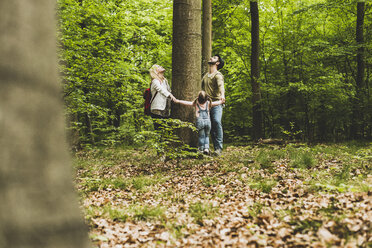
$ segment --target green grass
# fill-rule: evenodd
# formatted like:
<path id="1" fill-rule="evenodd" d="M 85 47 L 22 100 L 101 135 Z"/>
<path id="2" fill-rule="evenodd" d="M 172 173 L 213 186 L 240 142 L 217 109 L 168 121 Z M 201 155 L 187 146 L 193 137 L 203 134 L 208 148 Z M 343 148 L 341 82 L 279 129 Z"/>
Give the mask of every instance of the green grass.
<path id="1" fill-rule="evenodd" d="M 218 209 L 217 207 L 213 207 L 213 205 L 209 203 L 195 202 L 197 203 L 190 204 L 189 208 L 189 212 L 190 214 L 194 219 L 197 224 L 202 225 L 203 225 L 203 220 L 206 219 L 210 219 L 216 216 Z"/>
<path id="2" fill-rule="evenodd" d="M 169 178 L 160 174 L 157 174 L 153 176 L 141 176 L 130 178 L 104 178 L 88 177 L 80 178 L 81 182 L 80 185 L 84 188 L 81 190 L 85 193 L 102 190 L 109 189 L 117 189 L 121 190 L 132 189 L 140 191 L 145 191 L 147 187 L 155 185 L 166 182 Z"/>
<path id="3" fill-rule="evenodd" d="M 316 161 L 311 152 L 310 152 L 304 151 L 306 152 L 292 153 L 291 167 L 294 168 L 309 169 L 313 168 L 316 164 Z"/>
<path id="4" fill-rule="evenodd" d="M 133 218 L 136 220 L 142 220 L 144 221 L 153 219 L 157 219 L 157 220 L 165 218 L 165 210 L 163 207 L 155 206 L 133 206 L 130 210 L 132 213 L 133 211 Z"/>
<path id="5" fill-rule="evenodd" d="M 107 218 L 115 221 L 126 222 L 129 220 L 145 221 L 152 220 L 161 220 L 165 218 L 165 208 L 158 206 L 142 206 L 135 204 L 130 206 L 126 208 L 122 208 L 114 206 L 109 204 L 99 207 L 95 206 L 91 206 L 85 209 L 85 216 L 88 220 L 92 218 L 101 217 Z"/>
<path id="6" fill-rule="evenodd" d="M 99 207 L 95 206 L 91 206 L 85 209 L 85 218 L 89 220 L 93 218 L 99 217 L 103 217 L 116 221 L 125 222 L 128 220 L 129 216 L 129 211 L 125 209 L 122 209 L 114 207 L 110 205 L 107 205 Z"/>
<path id="7" fill-rule="evenodd" d="M 205 187 L 209 187 L 213 186 L 218 185 L 219 179 L 218 181 L 218 177 L 214 176 L 211 177 L 207 176 L 202 178 L 202 183 Z"/>
<path id="8" fill-rule="evenodd" d="M 255 189 L 259 190 L 264 193 L 270 193 L 273 188 L 277 185 L 277 181 L 270 179 L 266 179 L 262 178 L 256 181 L 252 181 L 254 182 L 249 183 L 249 185 L 251 189 Z"/>
<path id="9" fill-rule="evenodd" d="M 168 178 L 163 176 L 159 174 L 160 175 L 150 176 L 142 176 L 136 177 L 131 180 L 132 187 L 137 190 L 144 190 L 146 187 L 155 185 L 161 183 L 162 183 L 168 180 Z"/>
<path id="10" fill-rule="evenodd" d="M 255 218 L 256 217 L 260 214 L 261 214 L 264 206 L 262 203 L 258 202 L 254 202 L 253 205 L 248 208 L 248 211 L 250 215 L 251 216 Z"/>

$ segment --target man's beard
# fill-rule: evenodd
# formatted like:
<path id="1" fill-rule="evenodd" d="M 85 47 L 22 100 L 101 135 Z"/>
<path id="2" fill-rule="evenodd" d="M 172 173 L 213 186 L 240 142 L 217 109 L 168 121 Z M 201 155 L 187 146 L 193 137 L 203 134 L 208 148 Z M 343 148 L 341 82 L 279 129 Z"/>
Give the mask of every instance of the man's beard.
<path id="1" fill-rule="evenodd" d="M 208 60 L 208 64 L 210 65 L 214 65 L 218 62 L 209 61 Z"/>

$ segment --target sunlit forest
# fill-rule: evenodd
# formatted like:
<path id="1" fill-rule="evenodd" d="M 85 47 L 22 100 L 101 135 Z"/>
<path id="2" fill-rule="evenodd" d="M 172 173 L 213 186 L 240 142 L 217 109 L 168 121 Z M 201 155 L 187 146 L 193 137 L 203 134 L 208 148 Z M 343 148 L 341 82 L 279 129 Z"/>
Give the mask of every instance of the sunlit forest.
<path id="1" fill-rule="evenodd" d="M 63 100 L 69 144 L 72 152 L 76 186 L 92 243 L 96 247 L 349 247 L 371 247 L 372 124 L 372 4 L 367 0 L 212 0 L 57 0 L 57 41 Z M 222 118 L 224 141 L 224 149 L 221 156 L 212 156 L 195 153 L 192 144 L 187 144 L 177 129 L 194 127 L 193 121 L 178 118 L 173 104 L 171 117 L 161 130 L 155 130 L 152 118 L 144 114 L 144 92 L 151 84 L 149 69 L 155 64 L 162 65 L 175 97 L 191 101 L 195 92 L 185 95 L 180 94 L 179 88 L 193 87 L 198 91 L 202 75 L 206 73 L 205 61 L 192 65 L 198 76 L 191 80 L 180 78 L 179 70 L 189 70 L 190 61 L 202 61 L 202 38 L 206 36 L 204 18 L 208 17 L 204 7 L 211 9 L 211 55 L 220 54 L 226 65 L 219 71 L 223 74 L 226 100 Z M 189 35 L 177 36 L 178 29 L 183 22 L 190 30 Z M 197 41 L 196 46 L 187 50 L 182 42 L 192 37 Z M 177 51 L 182 59 L 175 59 Z"/>
<path id="2" fill-rule="evenodd" d="M 260 78 L 262 121 L 262 138 L 296 139 L 303 141 L 342 141 L 356 139 L 370 139 L 372 135 L 371 56 L 371 29 L 372 21 L 370 4 L 366 4 L 363 12 L 362 39 L 357 40 L 357 5 L 356 1 L 320 0 L 285 1 L 281 0 L 263 0 L 259 2 L 260 42 Z M 150 79 L 148 71 L 155 62 L 167 68 L 166 77 L 172 83 L 172 1 L 143 1 L 139 0 L 127 1 L 60 0 L 58 5 L 59 23 L 60 70 L 63 77 L 63 92 L 73 144 L 77 146 L 124 143 L 134 145 L 148 139 L 148 132 L 151 128 L 151 121 L 143 115 L 143 90 L 149 87 Z M 226 105 L 223 117 L 224 132 L 227 141 L 252 141 L 252 94 L 250 68 L 251 46 L 251 23 L 249 1 L 213 0 L 213 39 L 212 52 L 224 56 L 226 64 L 222 71 L 225 79 L 226 95 Z"/>

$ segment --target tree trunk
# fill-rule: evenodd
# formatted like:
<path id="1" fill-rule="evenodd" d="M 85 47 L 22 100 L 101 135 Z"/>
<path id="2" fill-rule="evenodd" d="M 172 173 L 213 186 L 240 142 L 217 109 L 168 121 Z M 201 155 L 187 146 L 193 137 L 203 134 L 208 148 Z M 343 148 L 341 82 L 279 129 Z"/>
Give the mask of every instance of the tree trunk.
<path id="1" fill-rule="evenodd" d="M 202 25 L 203 23 L 202 36 L 202 70 L 203 74 L 208 72 L 208 65 L 207 63 L 212 53 L 212 5 L 211 0 L 203 0 L 203 13 L 202 11 L 203 20 Z"/>
<path id="2" fill-rule="evenodd" d="M 78 205 L 78 198 L 74 191 L 72 180 L 72 171 L 66 146 L 65 123 L 62 112 L 62 98 L 60 86 L 57 79 L 56 28 L 54 19 L 55 13 L 55 3 L 49 0 L 29 1 L 25 0 L 21 1 L 4 0 L 0 2 L 0 83 L 1 87 L 0 96 L 0 235 L 0 247 L 32 247 L 39 248 L 48 247 L 52 248 L 65 247 L 90 247 L 87 235 L 87 229 L 83 223 Z"/>
<path id="3" fill-rule="evenodd" d="M 173 11 L 173 28 L 172 73 L 172 88 L 174 96 L 179 99 L 186 100 L 193 100 L 196 96 L 201 87 L 201 4 L 201 0 L 174 0 Z M 190 107 L 182 106 L 173 104 L 172 117 L 180 119 L 183 121 L 194 122 L 195 120 L 195 110 Z M 184 129 L 179 134 L 182 140 L 188 144 L 196 147 L 197 139 L 197 135 L 190 130 Z"/>
<path id="4" fill-rule="evenodd" d="M 364 49 L 364 37 L 363 33 L 364 19 L 364 14 L 365 2 L 357 2 L 357 11 L 356 34 L 356 41 L 358 45 L 356 60 L 357 60 L 357 64 L 356 87 L 356 98 L 353 104 L 353 118 L 351 130 L 351 134 L 352 138 L 359 138 L 363 137 L 363 130 L 362 126 L 364 117 L 363 111 L 364 99 L 364 80 L 365 72 Z"/>
<path id="5" fill-rule="evenodd" d="M 258 139 L 263 137 L 262 123 L 262 119 L 261 96 L 260 86 L 258 81 L 260 76 L 259 63 L 259 18 L 258 5 L 257 1 L 251 1 L 250 4 L 251 16 L 252 24 L 251 37 L 252 41 L 251 43 L 252 47 L 251 62 L 251 78 L 252 92 L 253 114 L 253 134 L 252 136 L 254 140 L 258 140 Z"/>

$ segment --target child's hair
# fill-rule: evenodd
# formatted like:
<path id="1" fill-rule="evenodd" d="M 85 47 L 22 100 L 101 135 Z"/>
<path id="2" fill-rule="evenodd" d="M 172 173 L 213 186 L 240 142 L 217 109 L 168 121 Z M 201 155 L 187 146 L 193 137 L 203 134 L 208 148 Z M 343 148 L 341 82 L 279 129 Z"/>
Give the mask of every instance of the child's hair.
<path id="1" fill-rule="evenodd" d="M 195 99 L 194 104 L 198 103 L 203 104 L 207 101 L 210 101 L 210 97 L 207 95 L 205 91 L 201 91 L 198 93 L 198 97 Z"/>

